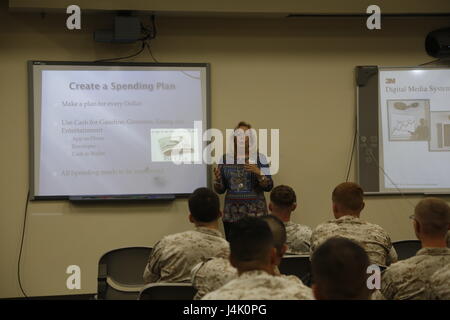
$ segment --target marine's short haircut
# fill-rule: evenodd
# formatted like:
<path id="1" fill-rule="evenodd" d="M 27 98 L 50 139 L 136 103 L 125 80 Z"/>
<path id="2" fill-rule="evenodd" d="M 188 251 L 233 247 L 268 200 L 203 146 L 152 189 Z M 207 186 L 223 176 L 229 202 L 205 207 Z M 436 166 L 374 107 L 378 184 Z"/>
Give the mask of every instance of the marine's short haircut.
<path id="1" fill-rule="evenodd" d="M 276 248 L 279 252 L 286 243 L 287 238 L 286 233 L 286 228 L 284 224 L 280 219 L 273 215 L 267 215 L 260 218 L 265 221 L 266 221 L 268 225 L 271 230 L 274 240 L 274 244 Z"/>
<path id="2" fill-rule="evenodd" d="M 270 196 L 270 201 L 278 207 L 283 208 L 287 208 L 291 206 L 295 203 L 297 202 L 297 200 L 295 192 L 291 187 L 284 185 L 280 185 L 278 186 L 277 186 L 271 191 Z"/>
<path id="3" fill-rule="evenodd" d="M 270 229 L 266 221 L 256 217 L 244 217 L 232 225 L 229 238 L 230 246 L 230 256 L 235 260 L 241 262 L 254 262 L 252 261 L 264 262 L 270 251 L 270 249 L 274 247 L 274 238 Z"/>
<path id="4" fill-rule="evenodd" d="M 367 269 L 370 263 L 367 253 L 360 245 L 353 241 L 345 238 L 338 237 L 334 237 L 327 240 L 315 250 L 312 256 L 311 263 L 313 281 L 316 285 L 321 293 L 325 298 L 330 300 L 339 299 L 343 300 L 352 299 L 368 299 L 369 295 L 369 290 L 367 287 L 367 277 L 368 279 Z"/>
<path id="5" fill-rule="evenodd" d="M 443 200 L 438 198 L 429 197 L 422 200 L 416 205 L 415 210 L 415 217 L 421 225 L 423 232 L 428 235 L 445 237 L 447 234 L 450 222 L 450 208 L 448 204 Z"/>
<path id="6" fill-rule="evenodd" d="M 363 205 L 363 197 L 364 193 L 362 188 L 358 184 L 351 182 L 340 183 L 333 191 L 332 196 L 332 201 L 338 204 L 345 209 L 355 211 L 362 209 Z"/>
<path id="7" fill-rule="evenodd" d="M 188 203 L 190 212 L 195 220 L 199 222 L 204 222 L 206 223 L 211 222 L 219 218 L 220 214 L 220 202 L 218 197 L 216 193 L 211 190 L 207 188 L 198 188 L 193 192 L 189 198 Z"/>

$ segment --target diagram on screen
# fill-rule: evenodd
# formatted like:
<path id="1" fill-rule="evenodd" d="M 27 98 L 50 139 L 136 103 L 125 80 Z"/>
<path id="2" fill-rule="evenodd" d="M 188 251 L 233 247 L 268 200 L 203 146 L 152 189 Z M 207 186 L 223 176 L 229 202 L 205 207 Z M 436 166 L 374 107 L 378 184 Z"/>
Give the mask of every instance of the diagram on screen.
<path id="1" fill-rule="evenodd" d="M 430 151 L 450 151 L 450 111 L 437 111 L 435 112 L 431 112 L 430 118 L 431 130 L 430 140 L 429 147 Z"/>
<path id="2" fill-rule="evenodd" d="M 195 138 L 194 129 L 151 129 L 151 139 L 152 161 L 196 161 L 197 154 L 194 141 Z"/>
<path id="3" fill-rule="evenodd" d="M 430 111 L 429 100 L 387 100 L 388 115 L 389 139 L 391 141 L 428 141 L 430 137 Z"/>

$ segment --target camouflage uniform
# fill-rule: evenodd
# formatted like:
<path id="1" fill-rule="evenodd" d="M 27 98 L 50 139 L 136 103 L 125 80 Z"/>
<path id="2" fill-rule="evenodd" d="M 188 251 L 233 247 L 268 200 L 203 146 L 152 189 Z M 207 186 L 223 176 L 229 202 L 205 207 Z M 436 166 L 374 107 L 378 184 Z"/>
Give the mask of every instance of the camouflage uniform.
<path id="1" fill-rule="evenodd" d="M 369 223 L 361 220 L 357 217 L 347 215 L 320 225 L 313 231 L 311 238 L 311 253 L 318 248 L 317 247 L 331 237 L 343 237 L 357 242 L 364 248 L 367 253 L 372 264 L 376 264 L 382 266 L 387 266 L 397 261 L 397 253 L 393 247 L 389 236 L 386 231 L 376 224 Z"/>
<path id="2" fill-rule="evenodd" d="M 194 267 L 192 270 L 192 285 L 197 289 L 197 293 L 194 298 L 196 300 L 200 299 L 208 293 L 218 289 L 230 281 L 238 277 L 237 270 L 233 267 L 231 265 L 228 259 L 222 258 L 212 258 L 208 260 L 203 262 L 202 262 Z"/>
<path id="3" fill-rule="evenodd" d="M 450 248 L 422 248 L 417 252 L 416 256 L 398 262 L 386 269 L 382 276 L 381 287 L 380 292 L 383 298 L 391 300 L 413 300 L 428 299 L 427 289 L 429 284 L 430 278 L 438 269 L 450 266 Z M 380 294 L 376 297 L 380 298 Z"/>
<path id="4" fill-rule="evenodd" d="M 264 271 L 260 270 L 255 270 L 242 273 L 237 279 L 232 280 L 219 289 L 204 296 L 202 300 L 313 300 L 312 290 L 304 285 L 299 279 L 294 276 L 277 276 L 271 275 Z"/>
<path id="5" fill-rule="evenodd" d="M 450 263 L 448 265 L 441 269 L 435 272 L 431 277 L 429 282 L 428 293 L 427 299 L 450 300 Z"/>
<path id="6" fill-rule="evenodd" d="M 285 222 L 287 240 L 286 241 L 288 248 L 287 253 L 294 254 L 310 254 L 310 242 L 312 231 L 309 227 L 289 221 L 290 222 Z"/>
<path id="7" fill-rule="evenodd" d="M 144 280 L 146 283 L 155 282 L 185 282 L 190 281 L 191 268 L 200 262 L 212 257 L 229 257 L 229 244 L 223 237 L 220 231 L 204 227 L 198 227 L 194 230 L 170 235 L 165 237 L 157 243 L 153 249 L 144 272 Z"/>
<path id="8" fill-rule="evenodd" d="M 231 266 L 229 259 L 220 258 L 214 257 L 216 258 L 211 258 L 194 266 L 191 272 L 192 285 L 198 290 L 193 300 L 198 300 L 208 293 L 218 289 L 230 281 L 238 277 L 237 269 Z M 278 276 L 288 277 L 280 273 L 278 266 L 274 266 L 274 274 Z"/>

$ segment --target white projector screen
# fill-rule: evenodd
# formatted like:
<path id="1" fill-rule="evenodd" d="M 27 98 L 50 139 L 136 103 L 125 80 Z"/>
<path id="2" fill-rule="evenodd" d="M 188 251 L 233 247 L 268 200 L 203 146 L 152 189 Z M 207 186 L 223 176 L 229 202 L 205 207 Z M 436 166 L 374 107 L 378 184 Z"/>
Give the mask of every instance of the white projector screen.
<path id="1" fill-rule="evenodd" d="M 201 162 L 203 145 L 201 133 L 209 127 L 209 64 L 156 64 L 59 62 L 29 61 L 31 141 L 31 194 L 33 199 L 64 198 L 83 196 L 185 195 L 191 193 L 195 188 L 208 186 L 208 166 Z M 176 164 L 174 160 L 196 162 L 192 163 Z"/>
<path id="2" fill-rule="evenodd" d="M 378 80 L 379 84 L 379 162 L 381 169 L 379 173 L 379 180 L 380 192 L 431 193 L 450 193 L 450 69 L 418 67 L 420 68 L 379 68 Z"/>

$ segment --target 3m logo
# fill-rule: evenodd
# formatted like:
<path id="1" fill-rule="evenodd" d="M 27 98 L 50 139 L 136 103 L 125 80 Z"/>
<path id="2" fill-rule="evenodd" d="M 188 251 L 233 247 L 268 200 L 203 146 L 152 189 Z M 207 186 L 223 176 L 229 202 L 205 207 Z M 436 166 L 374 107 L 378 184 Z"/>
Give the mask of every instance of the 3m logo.
<path id="1" fill-rule="evenodd" d="M 385 80 L 385 84 L 395 84 L 396 81 L 395 78 L 386 78 Z"/>

